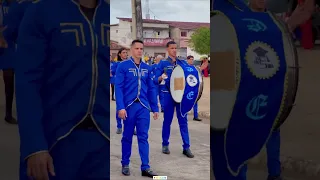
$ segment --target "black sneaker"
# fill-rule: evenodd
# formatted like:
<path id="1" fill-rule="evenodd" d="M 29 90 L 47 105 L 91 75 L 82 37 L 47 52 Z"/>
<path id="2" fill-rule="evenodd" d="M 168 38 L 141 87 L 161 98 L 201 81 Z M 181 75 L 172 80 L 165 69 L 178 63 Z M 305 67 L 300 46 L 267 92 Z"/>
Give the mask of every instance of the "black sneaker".
<path id="1" fill-rule="evenodd" d="M 162 148 L 162 152 L 165 154 L 170 154 L 170 151 L 168 146 L 163 146 Z"/>
<path id="2" fill-rule="evenodd" d="M 11 116 L 7 116 L 3 119 L 9 124 L 18 124 L 17 120 L 13 117 Z"/>
<path id="3" fill-rule="evenodd" d="M 267 180 L 282 180 L 284 179 L 280 176 L 268 176 Z"/>
<path id="4" fill-rule="evenodd" d="M 157 176 L 151 169 L 148 169 L 144 170 L 141 172 L 142 176 L 153 178 L 153 176 Z"/>
<path id="5" fill-rule="evenodd" d="M 122 169 L 122 174 L 126 176 L 130 176 L 130 170 L 129 166 L 123 166 Z"/>
<path id="6" fill-rule="evenodd" d="M 189 158 L 194 158 L 194 156 L 191 151 L 190 149 L 185 149 L 184 151 L 183 149 L 183 154 Z"/>
<path id="7" fill-rule="evenodd" d="M 135 129 L 133 134 L 136 135 L 137 135 L 137 133 L 136 129 Z"/>
<path id="8" fill-rule="evenodd" d="M 195 118 L 192 120 L 197 121 L 201 121 L 203 120 L 199 118 Z"/>
<path id="9" fill-rule="evenodd" d="M 122 132 L 122 128 L 117 128 L 117 129 L 116 133 L 119 134 L 123 133 Z"/>

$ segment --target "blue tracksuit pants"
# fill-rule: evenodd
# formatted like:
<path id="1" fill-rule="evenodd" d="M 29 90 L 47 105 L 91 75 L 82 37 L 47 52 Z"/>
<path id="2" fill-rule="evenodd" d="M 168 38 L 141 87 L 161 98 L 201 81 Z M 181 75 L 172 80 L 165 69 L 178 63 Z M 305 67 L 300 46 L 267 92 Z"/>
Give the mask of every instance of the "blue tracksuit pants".
<path id="1" fill-rule="evenodd" d="M 119 118 L 117 112 L 116 114 L 117 128 L 122 129 L 122 119 Z"/>
<path id="2" fill-rule="evenodd" d="M 161 107 L 162 110 L 164 107 L 164 91 L 163 93 L 160 89 L 159 92 L 159 99 Z"/>
<path id="3" fill-rule="evenodd" d="M 280 154 L 280 131 L 279 129 L 277 130 L 272 132 L 271 136 L 268 141 L 266 145 L 267 153 L 267 163 L 269 176 L 276 177 L 281 175 L 281 171 Z"/>
<path id="4" fill-rule="evenodd" d="M 180 105 L 173 100 L 171 94 L 169 93 L 164 93 L 164 118 L 162 130 L 162 140 L 163 140 L 162 144 L 163 146 L 167 146 L 169 145 L 169 141 L 171 126 L 175 109 L 176 109 L 176 113 L 178 120 L 178 121 L 180 128 L 180 133 L 182 138 L 183 144 L 183 149 L 188 149 L 190 146 L 189 134 L 188 129 L 188 124 L 187 115 L 184 117 L 181 116 L 180 107 Z"/>
<path id="5" fill-rule="evenodd" d="M 247 166 L 244 166 L 237 177 L 234 177 L 229 171 L 227 167 L 227 162 L 225 157 L 224 148 L 224 132 L 219 132 L 211 130 L 210 135 L 211 147 L 210 145 L 212 161 L 213 172 L 216 180 L 246 180 L 246 176 Z"/>
<path id="6" fill-rule="evenodd" d="M 110 180 L 110 142 L 104 137 L 95 129 L 91 130 L 79 129 L 75 129 L 71 134 L 57 143 L 50 152 L 51 156 L 52 156 L 56 175 L 55 177 L 50 177 L 50 180 L 85 180 L 89 179 L 106 180 Z M 26 163 L 24 162 L 20 164 L 20 180 L 30 180 L 27 176 L 26 167 Z"/>
<path id="7" fill-rule="evenodd" d="M 135 102 L 130 106 L 126 109 L 127 113 L 127 119 L 123 120 L 124 124 L 124 129 L 121 142 L 122 142 L 122 160 L 121 162 L 123 166 L 128 165 L 129 165 L 132 148 L 132 140 L 134 132 L 135 127 L 136 127 L 138 142 L 139 152 L 142 164 L 141 166 L 141 170 L 145 170 L 150 168 L 149 163 L 149 152 L 148 133 L 150 126 L 150 111 L 140 103 L 139 102 Z"/>
<path id="8" fill-rule="evenodd" d="M 194 114 L 194 118 L 198 118 L 198 103 L 196 103 L 193 108 Z"/>

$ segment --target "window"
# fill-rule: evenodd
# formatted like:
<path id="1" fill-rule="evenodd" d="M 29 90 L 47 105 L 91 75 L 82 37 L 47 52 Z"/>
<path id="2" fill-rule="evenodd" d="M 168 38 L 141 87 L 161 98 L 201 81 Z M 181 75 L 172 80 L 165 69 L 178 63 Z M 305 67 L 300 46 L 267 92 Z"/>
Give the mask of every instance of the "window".
<path id="1" fill-rule="evenodd" d="M 187 37 L 187 32 L 183 31 L 185 32 L 181 32 L 181 37 Z"/>

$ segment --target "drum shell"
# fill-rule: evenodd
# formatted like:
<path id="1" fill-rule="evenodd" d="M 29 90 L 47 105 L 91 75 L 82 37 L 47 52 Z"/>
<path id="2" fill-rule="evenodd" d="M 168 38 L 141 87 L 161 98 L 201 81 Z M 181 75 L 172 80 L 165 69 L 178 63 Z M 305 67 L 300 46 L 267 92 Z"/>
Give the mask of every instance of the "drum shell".
<path id="1" fill-rule="evenodd" d="M 287 71 L 287 75 L 286 79 L 287 85 L 287 90 L 285 93 L 285 106 L 284 106 L 281 114 L 280 117 L 274 126 L 274 129 L 278 129 L 287 119 L 295 103 L 299 82 L 299 63 L 297 50 L 290 32 L 286 24 L 274 14 L 270 14 L 273 18 L 277 24 L 280 29 L 282 30 L 283 36 L 284 50 L 286 55 Z"/>

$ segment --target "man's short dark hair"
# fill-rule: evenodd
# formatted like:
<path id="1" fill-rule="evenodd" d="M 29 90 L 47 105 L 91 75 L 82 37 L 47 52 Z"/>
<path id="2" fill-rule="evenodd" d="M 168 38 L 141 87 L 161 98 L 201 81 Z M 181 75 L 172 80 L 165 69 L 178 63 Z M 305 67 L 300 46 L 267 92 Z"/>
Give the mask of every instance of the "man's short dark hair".
<path id="1" fill-rule="evenodd" d="M 131 44 L 132 47 L 134 44 L 139 43 L 144 44 L 142 40 L 136 39 L 137 40 L 133 40 Z"/>
<path id="2" fill-rule="evenodd" d="M 166 45 L 167 49 L 170 45 L 175 44 L 177 43 L 173 41 L 169 41 Z"/>
<path id="3" fill-rule="evenodd" d="M 190 55 L 191 56 L 187 56 L 187 58 L 188 60 L 192 58 L 194 58 L 194 57 Z"/>

